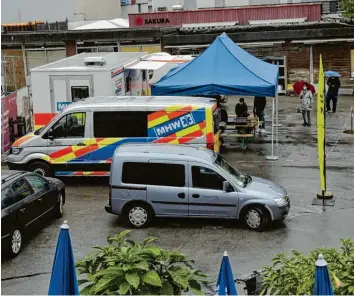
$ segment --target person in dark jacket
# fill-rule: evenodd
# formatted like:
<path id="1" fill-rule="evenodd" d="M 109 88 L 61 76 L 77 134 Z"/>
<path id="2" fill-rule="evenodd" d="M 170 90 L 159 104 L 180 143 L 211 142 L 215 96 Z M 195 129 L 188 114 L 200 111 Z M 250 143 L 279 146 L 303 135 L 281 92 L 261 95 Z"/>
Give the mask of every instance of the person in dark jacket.
<path id="1" fill-rule="evenodd" d="M 339 89 L 341 85 L 340 81 L 338 77 L 329 77 L 327 81 L 328 89 L 326 97 L 326 106 L 327 112 L 331 111 L 330 103 L 332 100 L 332 106 L 333 104 L 332 110 L 334 114 L 336 112 L 338 97 Z"/>
<path id="2" fill-rule="evenodd" d="M 266 106 L 266 97 L 255 96 L 254 99 L 254 103 L 253 114 L 259 118 L 259 121 L 262 121 L 262 123 L 259 127 L 261 130 L 261 132 L 265 132 L 265 115 L 264 111 Z"/>
<path id="3" fill-rule="evenodd" d="M 248 117 L 248 109 L 247 105 L 244 100 L 244 98 L 240 98 L 239 103 L 237 103 L 235 108 L 235 112 L 237 116 L 238 117 Z"/>

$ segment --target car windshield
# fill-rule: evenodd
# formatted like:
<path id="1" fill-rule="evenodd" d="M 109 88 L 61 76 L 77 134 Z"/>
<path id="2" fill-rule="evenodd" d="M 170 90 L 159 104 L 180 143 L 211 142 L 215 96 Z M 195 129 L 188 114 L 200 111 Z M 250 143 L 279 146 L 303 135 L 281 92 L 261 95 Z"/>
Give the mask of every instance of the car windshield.
<path id="1" fill-rule="evenodd" d="M 218 155 L 214 163 L 216 166 L 224 170 L 230 174 L 237 185 L 241 187 L 245 187 L 250 182 L 250 178 L 248 175 L 244 174 L 236 169 L 227 162 L 222 156 Z"/>

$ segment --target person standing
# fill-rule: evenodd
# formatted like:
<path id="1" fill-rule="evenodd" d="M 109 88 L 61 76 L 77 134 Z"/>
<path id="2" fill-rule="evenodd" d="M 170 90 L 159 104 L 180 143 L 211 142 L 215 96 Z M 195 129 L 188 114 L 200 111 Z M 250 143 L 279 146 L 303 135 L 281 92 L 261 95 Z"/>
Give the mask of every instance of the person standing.
<path id="1" fill-rule="evenodd" d="M 334 114 L 336 112 L 338 97 L 339 89 L 341 85 L 340 81 L 338 77 L 329 77 L 327 81 L 328 89 L 326 99 L 326 106 L 327 112 L 330 112 L 331 110 L 330 105 L 330 101 L 332 101 L 332 110 Z"/>
<path id="2" fill-rule="evenodd" d="M 310 114 L 312 107 L 312 103 L 313 95 L 311 91 L 312 90 L 309 90 L 307 85 L 305 84 L 303 87 L 303 89 L 300 94 L 301 106 L 303 118 L 304 121 L 303 126 L 311 126 L 311 118 Z"/>
<path id="3" fill-rule="evenodd" d="M 266 97 L 256 96 L 254 98 L 254 103 L 253 114 L 258 117 L 259 121 L 262 121 L 262 123 L 259 127 L 261 133 L 265 133 L 265 112 L 264 112 L 266 105 Z"/>

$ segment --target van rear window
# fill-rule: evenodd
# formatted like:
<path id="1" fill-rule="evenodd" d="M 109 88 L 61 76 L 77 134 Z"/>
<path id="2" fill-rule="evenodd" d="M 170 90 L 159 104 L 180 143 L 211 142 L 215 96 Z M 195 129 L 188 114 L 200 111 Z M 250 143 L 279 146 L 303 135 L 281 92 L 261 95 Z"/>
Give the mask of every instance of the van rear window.
<path id="1" fill-rule="evenodd" d="M 185 186 L 185 169 L 184 165 L 178 164 L 154 163 L 147 163 L 129 162 L 125 162 L 123 166 L 122 182 L 126 184 L 154 185 L 160 186 L 183 187 Z"/>
<path id="2" fill-rule="evenodd" d="M 148 112 L 142 111 L 104 111 L 100 112 L 94 112 L 94 138 L 110 138 L 133 137 L 147 137 L 147 122 Z"/>
<path id="3" fill-rule="evenodd" d="M 122 182 L 128 184 L 143 184 L 143 185 L 147 184 L 148 163 L 128 162 L 127 162 L 123 164 L 123 167 Z"/>

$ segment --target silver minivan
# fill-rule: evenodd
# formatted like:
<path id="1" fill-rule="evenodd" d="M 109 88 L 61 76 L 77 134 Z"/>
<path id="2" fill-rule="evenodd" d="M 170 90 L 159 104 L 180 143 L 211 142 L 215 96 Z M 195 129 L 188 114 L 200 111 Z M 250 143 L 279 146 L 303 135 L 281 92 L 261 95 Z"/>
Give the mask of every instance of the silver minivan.
<path id="1" fill-rule="evenodd" d="M 138 228 L 146 227 L 154 217 L 220 218 L 229 219 L 240 219 L 250 229 L 261 231 L 272 221 L 284 219 L 288 214 L 290 207 L 290 201 L 285 189 L 270 181 L 242 173 L 229 164 L 221 155 L 203 148 L 195 148 L 183 145 L 155 144 L 126 144 L 117 148 L 113 157 L 110 175 L 110 193 L 109 200 L 105 208 L 107 212 L 123 216 L 128 225 Z"/>

